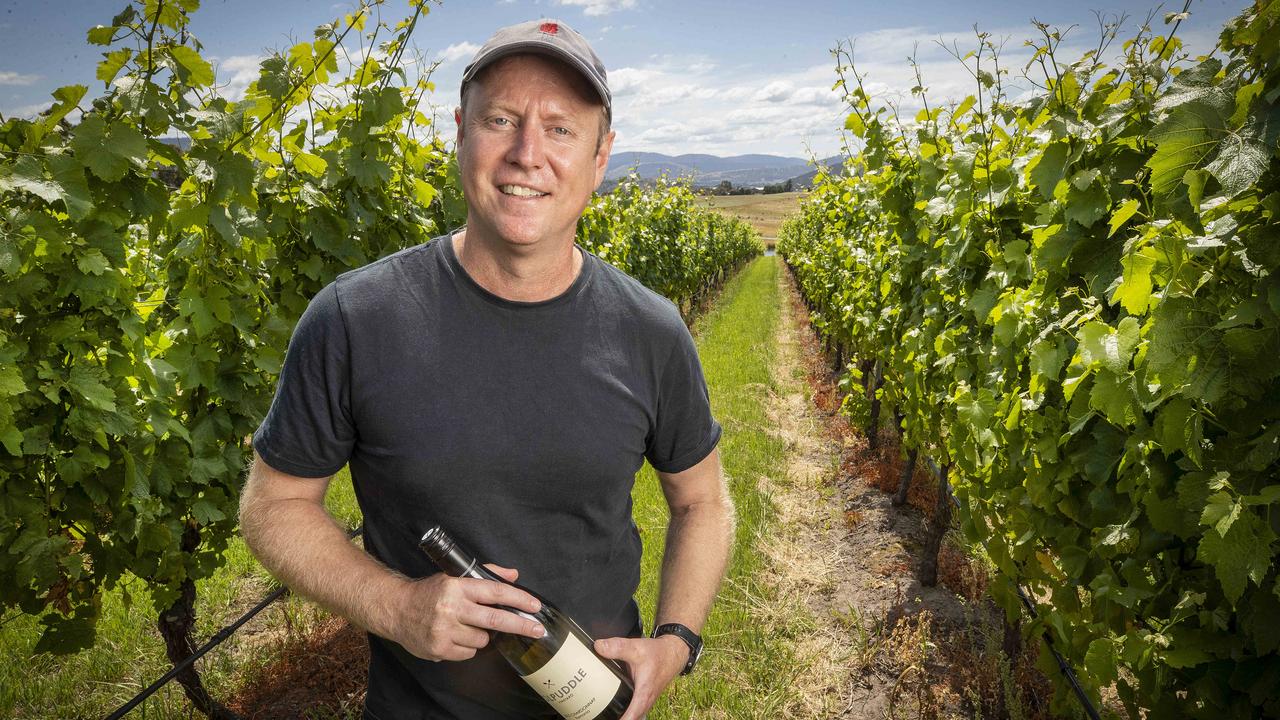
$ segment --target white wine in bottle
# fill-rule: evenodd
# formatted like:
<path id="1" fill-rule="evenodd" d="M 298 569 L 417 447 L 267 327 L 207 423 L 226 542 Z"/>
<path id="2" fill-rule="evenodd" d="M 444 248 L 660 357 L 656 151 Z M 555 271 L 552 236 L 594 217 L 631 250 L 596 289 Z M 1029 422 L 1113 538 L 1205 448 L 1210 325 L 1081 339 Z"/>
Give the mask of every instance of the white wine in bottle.
<path id="1" fill-rule="evenodd" d="M 503 606 L 505 610 L 540 623 L 546 631 L 543 637 L 535 638 L 500 632 L 491 632 L 495 647 L 527 684 L 566 720 L 616 720 L 623 715 L 632 698 L 633 686 L 625 671 L 613 660 L 601 657 L 593 651 L 594 640 L 568 616 L 533 591 L 516 585 L 540 600 L 541 610 L 531 613 Z M 435 525 L 423 535 L 419 545 L 444 572 L 452 576 L 490 580 L 515 585 L 489 571 L 472 555 L 459 547 L 443 528 Z"/>

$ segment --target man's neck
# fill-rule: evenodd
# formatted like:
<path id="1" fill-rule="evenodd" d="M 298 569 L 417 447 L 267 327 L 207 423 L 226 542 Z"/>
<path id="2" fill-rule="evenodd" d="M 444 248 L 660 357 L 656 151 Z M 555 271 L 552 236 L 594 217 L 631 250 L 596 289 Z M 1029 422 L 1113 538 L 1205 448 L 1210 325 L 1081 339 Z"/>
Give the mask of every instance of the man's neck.
<path id="1" fill-rule="evenodd" d="M 520 302 L 537 302 L 551 299 L 565 292 L 573 283 L 581 270 L 584 259 L 571 240 L 551 247 L 532 249 L 517 253 L 500 242 L 488 243 L 479 235 L 471 235 L 465 228 L 451 237 L 454 253 L 467 274 L 485 290 L 503 299 Z"/>

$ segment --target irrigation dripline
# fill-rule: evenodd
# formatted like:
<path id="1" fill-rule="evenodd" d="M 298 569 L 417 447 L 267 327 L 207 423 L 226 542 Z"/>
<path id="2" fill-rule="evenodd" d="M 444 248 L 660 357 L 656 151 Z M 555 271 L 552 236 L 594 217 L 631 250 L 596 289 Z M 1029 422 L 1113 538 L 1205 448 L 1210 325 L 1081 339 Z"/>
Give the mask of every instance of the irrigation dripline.
<path id="1" fill-rule="evenodd" d="M 1047 647 L 1053 656 L 1061 673 L 1068 681 L 1090 720 L 1101 720 L 1100 715 L 1091 702 L 1079 681 L 1073 669 L 1063 656 L 1054 646 L 1052 636 L 1048 628 L 1042 632 L 1042 637 Z M 1013 583 L 1019 598 L 1030 614 L 1033 622 L 1038 618 L 1037 606 L 1020 582 L 1014 579 Z M 937 478 L 941 478 L 941 470 L 934 461 L 926 456 L 924 460 L 930 472 Z M 951 489 L 949 482 L 946 488 L 948 496 L 955 507 L 961 508 L 960 502 Z M 983 540 L 978 539 L 989 556 L 990 552 Z"/>
<path id="2" fill-rule="evenodd" d="M 239 628 L 282 596 L 289 592 L 289 587 L 282 586 L 265 597 L 261 601 L 235 621 L 213 634 L 208 641 L 146 688 L 140 692 L 110 715 L 104 720 L 119 720 L 203 656 L 233 635 Z M 347 532 L 349 539 L 353 539 L 362 533 L 363 525 Z"/>

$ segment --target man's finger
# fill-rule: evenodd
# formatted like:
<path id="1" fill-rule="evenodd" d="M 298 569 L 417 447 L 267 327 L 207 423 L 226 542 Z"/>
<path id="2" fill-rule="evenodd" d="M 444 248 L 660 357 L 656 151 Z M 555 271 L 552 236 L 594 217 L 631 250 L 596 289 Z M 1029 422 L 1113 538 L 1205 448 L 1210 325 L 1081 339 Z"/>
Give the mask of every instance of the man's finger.
<path id="1" fill-rule="evenodd" d="M 545 630 L 538 622 L 521 616 L 500 607 L 482 604 L 475 604 L 464 610 L 459 616 L 460 621 L 472 627 L 521 635 L 533 638 L 540 638 L 545 634 Z"/>
<path id="2" fill-rule="evenodd" d="M 484 647 L 489 643 L 490 637 L 489 633 L 472 626 L 464 625 L 452 639 L 455 645 L 465 648 L 476 650 Z"/>
<path id="3" fill-rule="evenodd" d="M 516 569 L 499 566 L 495 564 L 490 563 L 485 565 L 485 567 L 509 582 L 514 582 L 518 579 L 519 573 Z"/>
<path id="4" fill-rule="evenodd" d="M 636 650 L 634 644 L 623 638 L 608 638 L 596 640 L 594 648 L 597 653 L 604 657 L 617 660 L 621 660 L 629 662 L 635 659 Z"/>
<path id="5" fill-rule="evenodd" d="M 537 612 L 542 604 L 534 597 L 523 590 L 507 584 L 485 580 L 463 579 L 464 594 L 471 602 L 487 605 L 501 605 L 528 612 Z"/>

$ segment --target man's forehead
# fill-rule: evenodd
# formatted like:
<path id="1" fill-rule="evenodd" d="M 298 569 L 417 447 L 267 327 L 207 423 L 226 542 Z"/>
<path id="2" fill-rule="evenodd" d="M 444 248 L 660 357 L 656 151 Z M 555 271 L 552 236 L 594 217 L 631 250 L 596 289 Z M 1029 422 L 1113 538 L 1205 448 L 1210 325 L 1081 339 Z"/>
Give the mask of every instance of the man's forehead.
<path id="1" fill-rule="evenodd" d="M 518 83 L 531 83 L 540 79 L 559 82 L 572 89 L 579 99 L 592 106 L 602 106 L 598 96 L 587 81 L 580 73 L 562 61 L 552 57 L 534 53 L 517 53 L 503 57 L 481 70 L 471 82 L 489 89 L 493 82 L 487 82 L 498 78 L 511 79 Z M 492 93 L 486 93 L 486 97 L 490 102 L 496 99 Z"/>

